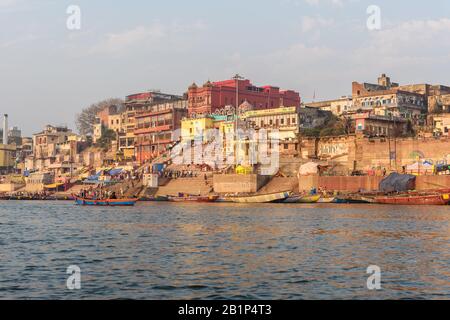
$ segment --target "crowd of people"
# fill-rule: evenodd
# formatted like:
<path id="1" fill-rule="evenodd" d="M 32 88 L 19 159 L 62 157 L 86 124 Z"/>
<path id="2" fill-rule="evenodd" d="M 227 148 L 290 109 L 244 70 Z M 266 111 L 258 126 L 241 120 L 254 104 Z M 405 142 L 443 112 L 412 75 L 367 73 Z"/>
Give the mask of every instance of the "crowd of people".
<path id="1" fill-rule="evenodd" d="M 173 170 L 169 170 L 161 173 L 160 174 L 161 177 L 172 179 L 184 178 L 188 178 L 197 177 L 198 174 L 196 172 L 189 170 L 179 170 L 171 171 Z"/>
<path id="2" fill-rule="evenodd" d="M 82 189 L 77 196 L 83 199 L 101 200 L 112 199 L 116 199 L 118 198 L 115 192 L 106 189 L 102 186 L 95 188 L 91 186 L 89 189 Z"/>

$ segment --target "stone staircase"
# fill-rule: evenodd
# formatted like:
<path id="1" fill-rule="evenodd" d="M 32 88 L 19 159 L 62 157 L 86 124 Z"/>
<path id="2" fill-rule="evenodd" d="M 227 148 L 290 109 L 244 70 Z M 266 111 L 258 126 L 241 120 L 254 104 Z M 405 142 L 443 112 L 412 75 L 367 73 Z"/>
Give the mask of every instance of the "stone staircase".
<path id="1" fill-rule="evenodd" d="M 119 197 L 120 195 L 121 188 L 123 190 L 124 196 L 125 197 L 131 198 L 136 196 L 138 197 L 145 192 L 145 188 L 142 181 L 134 180 L 127 180 L 125 181 L 111 186 L 107 189 L 113 192 L 117 192 L 116 193 Z"/>
<path id="2" fill-rule="evenodd" d="M 56 196 L 70 196 L 73 194 L 79 194 L 82 189 L 88 189 L 90 186 L 95 187 L 97 186 L 95 185 L 85 185 L 79 184 L 72 186 L 73 187 L 65 191 L 55 193 Z"/>
<path id="3" fill-rule="evenodd" d="M 164 186 L 160 186 L 156 194 L 158 196 L 176 195 L 179 193 L 184 193 L 198 195 L 205 195 L 209 194 L 213 192 L 212 174 L 207 174 L 208 179 L 207 180 L 208 184 L 206 184 L 204 179 L 204 175 L 200 175 L 196 177 L 190 178 L 180 178 L 171 180 Z"/>
<path id="4" fill-rule="evenodd" d="M 263 187 L 258 191 L 258 194 L 266 194 L 287 191 L 298 192 L 299 188 L 299 183 L 298 178 L 288 177 L 289 178 L 281 177 L 274 177 Z"/>

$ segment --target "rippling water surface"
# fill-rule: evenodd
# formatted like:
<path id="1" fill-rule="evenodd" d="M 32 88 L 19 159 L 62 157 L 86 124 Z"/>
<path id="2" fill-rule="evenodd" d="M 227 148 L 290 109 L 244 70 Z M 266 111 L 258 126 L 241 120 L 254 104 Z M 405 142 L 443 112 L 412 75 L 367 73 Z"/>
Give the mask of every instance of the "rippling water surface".
<path id="1" fill-rule="evenodd" d="M 141 203 L 133 208 L 91 208 L 74 206 L 71 202 L 0 202 L 0 299 L 192 299 L 420 299 L 450 299 L 450 207 L 414 207 L 323 205 L 258 205 L 254 206 L 223 204 L 201 205 L 193 204 Z M 366 287 L 367 275 L 366 270 L 369 265 L 378 265 L 382 271 L 382 291 L 369 291 Z M 66 287 L 66 268 L 72 264 L 81 267 L 81 290 L 69 291 Z"/>

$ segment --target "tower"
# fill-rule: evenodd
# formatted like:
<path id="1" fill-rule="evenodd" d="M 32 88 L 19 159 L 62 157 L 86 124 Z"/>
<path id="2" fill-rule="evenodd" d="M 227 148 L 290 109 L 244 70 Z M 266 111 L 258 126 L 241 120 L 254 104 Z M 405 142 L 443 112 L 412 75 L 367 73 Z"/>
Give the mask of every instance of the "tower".
<path id="1" fill-rule="evenodd" d="M 4 114 L 3 129 L 3 144 L 8 144 L 8 115 L 6 114 Z"/>

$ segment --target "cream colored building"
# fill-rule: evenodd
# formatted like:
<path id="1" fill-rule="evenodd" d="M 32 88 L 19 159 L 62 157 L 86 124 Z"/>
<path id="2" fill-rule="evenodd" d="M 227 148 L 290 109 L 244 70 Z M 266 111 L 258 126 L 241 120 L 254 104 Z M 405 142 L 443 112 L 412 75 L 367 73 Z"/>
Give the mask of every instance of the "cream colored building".
<path id="1" fill-rule="evenodd" d="M 16 146 L 14 145 L 10 145 L 0 144 L 0 169 L 3 170 L 7 170 L 13 168 L 15 164 L 15 160 Z"/>
<path id="2" fill-rule="evenodd" d="M 115 131 L 116 133 L 125 132 L 125 113 L 120 114 L 110 115 L 108 118 L 108 129 Z"/>
<path id="3" fill-rule="evenodd" d="M 450 113 L 445 113 L 447 114 L 442 114 L 434 115 L 433 118 L 433 125 L 434 133 L 445 136 L 450 136 Z"/>

